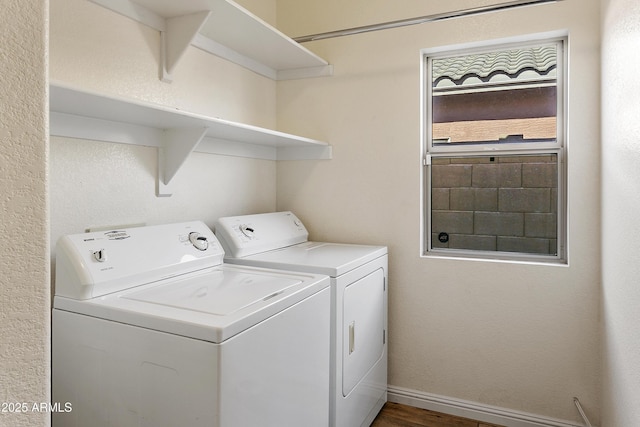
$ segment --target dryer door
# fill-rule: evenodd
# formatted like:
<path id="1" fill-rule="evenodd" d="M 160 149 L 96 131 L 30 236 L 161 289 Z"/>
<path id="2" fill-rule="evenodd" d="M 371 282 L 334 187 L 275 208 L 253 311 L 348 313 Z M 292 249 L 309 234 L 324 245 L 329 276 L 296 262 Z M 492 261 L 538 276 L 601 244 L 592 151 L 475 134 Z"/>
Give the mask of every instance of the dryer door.
<path id="1" fill-rule="evenodd" d="M 343 395 L 347 396 L 360 381 L 382 356 L 384 348 L 384 270 L 380 268 L 346 287 L 344 294 L 343 307 L 343 349 L 342 353 L 343 383 Z"/>

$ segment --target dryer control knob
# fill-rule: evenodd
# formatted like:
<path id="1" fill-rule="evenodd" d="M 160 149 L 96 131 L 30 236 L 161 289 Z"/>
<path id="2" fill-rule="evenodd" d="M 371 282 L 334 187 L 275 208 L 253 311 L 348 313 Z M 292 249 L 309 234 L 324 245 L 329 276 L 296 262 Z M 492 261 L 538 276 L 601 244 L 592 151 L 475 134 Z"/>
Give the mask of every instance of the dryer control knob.
<path id="1" fill-rule="evenodd" d="M 191 232 L 189 235 L 189 240 L 195 248 L 201 251 L 205 251 L 208 247 L 208 242 L 207 238 L 196 232 Z"/>

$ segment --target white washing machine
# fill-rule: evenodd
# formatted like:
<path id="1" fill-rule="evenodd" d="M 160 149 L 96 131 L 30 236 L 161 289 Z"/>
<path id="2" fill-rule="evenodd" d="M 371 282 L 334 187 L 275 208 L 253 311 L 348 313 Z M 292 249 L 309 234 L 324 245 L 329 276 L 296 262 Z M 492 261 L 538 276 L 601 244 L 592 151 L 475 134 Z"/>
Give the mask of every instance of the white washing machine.
<path id="1" fill-rule="evenodd" d="M 331 277 L 331 338 L 331 366 L 330 425 L 334 427 L 352 427 L 369 426 L 387 399 L 387 276 L 388 258 L 387 247 L 316 242 L 308 241 L 308 233 L 302 222 L 291 212 L 272 213 L 221 218 L 215 223 L 215 231 L 226 253 L 225 262 L 242 265 L 275 268 L 298 272 L 326 274 Z"/>
<path id="2" fill-rule="evenodd" d="M 58 427 L 168 427 L 327 426 L 329 422 L 330 328 L 330 280 L 326 275 L 289 272 L 222 264 L 224 253 L 212 231 L 202 221 L 64 236 L 58 241 L 56 255 L 56 283 L 52 324 L 52 400 L 70 411 L 53 413 L 53 426 Z"/>

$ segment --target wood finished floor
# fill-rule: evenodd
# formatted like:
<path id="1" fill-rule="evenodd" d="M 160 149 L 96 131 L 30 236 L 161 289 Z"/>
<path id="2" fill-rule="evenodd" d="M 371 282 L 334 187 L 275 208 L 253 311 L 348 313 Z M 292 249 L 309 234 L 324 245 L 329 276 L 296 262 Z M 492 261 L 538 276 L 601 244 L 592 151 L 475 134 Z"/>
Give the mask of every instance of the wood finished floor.
<path id="1" fill-rule="evenodd" d="M 387 402 L 370 427 L 501 427 L 493 424 L 489 424 L 465 418 L 453 416 L 418 408 L 395 403 Z"/>

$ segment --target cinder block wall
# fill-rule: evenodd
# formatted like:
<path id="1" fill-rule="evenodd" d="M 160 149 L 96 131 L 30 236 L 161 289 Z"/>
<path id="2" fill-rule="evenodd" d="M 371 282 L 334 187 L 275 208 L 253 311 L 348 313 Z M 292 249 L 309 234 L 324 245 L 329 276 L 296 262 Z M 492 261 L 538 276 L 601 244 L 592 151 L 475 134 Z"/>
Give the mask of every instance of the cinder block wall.
<path id="1" fill-rule="evenodd" d="M 542 254 L 555 254 L 557 250 L 557 160 L 555 156 L 507 156 L 463 158 L 434 158 L 432 168 L 432 247 L 437 248 L 465 249 L 491 251 L 520 252 Z"/>

